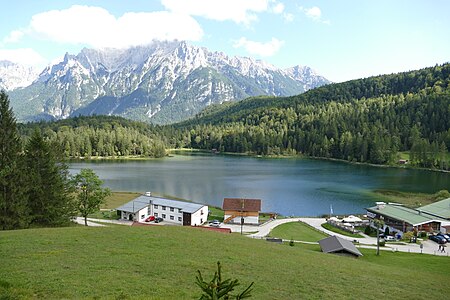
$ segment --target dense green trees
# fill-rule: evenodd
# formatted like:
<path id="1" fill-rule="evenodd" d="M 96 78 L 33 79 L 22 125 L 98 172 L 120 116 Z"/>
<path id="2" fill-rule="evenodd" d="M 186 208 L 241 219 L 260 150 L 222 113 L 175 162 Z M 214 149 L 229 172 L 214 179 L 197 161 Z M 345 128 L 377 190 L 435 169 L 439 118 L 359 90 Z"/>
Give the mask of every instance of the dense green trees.
<path id="1" fill-rule="evenodd" d="M 165 149 L 183 147 L 233 152 L 246 152 L 265 155 L 296 154 L 319 157 L 334 158 L 350 161 L 379 164 L 393 164 L 399 162 L 399 152 L 410 152 L 410 165 L 421 167 L 448 170 L 450 166 L 448 151 L 450 144 L 450 64 L 443 65 L 410 72 L 373 77 L 320 87 L 297 96 L 281 98 L 271 97 L 255 97 L 236 103 L 226 103 L 222 105 L 213 105 L 191 120 L 168 126 L 154 126 L 109 116 L 82 117 L 50 123 L 29 124 L 20 127 L 23 136 L 30 136 L 34 127 L 39 127 L 46 139 L 60 145 L 66 157 L 112 156 L 117 157 L 128 155 L 160 157 L 165 155 Z"/>
<path id="2" fill-rule="evenodd" d="M 157 128 L 146 124 L 127 120 L 119 117 L 99 116 L 94 117 L 81 117 L 50 123 L 45 122 L 30 124 L 21 127 L 22 134 L 29 136 L 34 128 L 39 128 L 50 142 L 60 145 L 65 157 L 69 157 L 73 158 L 98 156 L 105 157 L 138 156 L 163 157 L 165 153 L 166 141 L 157 132 Z"/>
<path id="3" fill-rule="evenodd" d="M 0 95 L 0 225 L 2 230 L 24 228 L 34 225 L 43 226 L 58 226 L 69 222 L 69 218 L 73 212 L 67 168 L 63 163 L 57 161 L 56 153 L 53 147 L 48 144 L 37 131 L 31 137 L 23 151 L 21 141 L 16 126 L 16 122 L 11 109 L 9 107 L 9 99 L 5 92 L 1 90 Z"/>
<path id="4" fill-rule="evenodd" d="M 447 150 L 450 146 L 450 64 L 412 72 L 370 78 L 325 86 L 295 97 L 285 98 L 255 98 L 222 107 L 216 106 L 205 111 L 196 118 L 174 126 L 180 130 L 177 140 L 182 142 L 182 146 L 205 149 L 214 149 L 231 152 L 252 152 L 258 154 L 273 155 L 299 153 L 311 156 L 336 158 L 351 161 L 379 164 L 390 164 L 398 162 L 398 151 L 410 151 L 411 164 L 426 168 L 449 169 L 449 159 Z"/>
<path id="5" fill-rule="evenodd" d="M 37 129 L 31 137 L 25 148 L 25 160 L 28 180 L 27 184 L 28 188 L 28 207 L 31 211 L 32 223 L 48 226 L 46 225 L 54 226 L 67 224 L 71 216 L 75 215 L 75 207 L 73 202 L 71 193 L 73 192 L 72 186 L 69 180 L 69 175 L 66 164 L 60 162 L 55 152 L 49 142 L 45 141 Z"/>
<path id="6" fill-rule="evenodd" d="M 9 99 L 4 90 L 0 91 L 0 225 L 3 230 L 24 227 L 28 225 L 29 221 L 29 210 L 27 204 L 26 190 L 24 186 L 25 180 L 25 168 L 21 156 L 21 141 L 16 126 L 16 122 L 12 110 L 9 106 Z"/>

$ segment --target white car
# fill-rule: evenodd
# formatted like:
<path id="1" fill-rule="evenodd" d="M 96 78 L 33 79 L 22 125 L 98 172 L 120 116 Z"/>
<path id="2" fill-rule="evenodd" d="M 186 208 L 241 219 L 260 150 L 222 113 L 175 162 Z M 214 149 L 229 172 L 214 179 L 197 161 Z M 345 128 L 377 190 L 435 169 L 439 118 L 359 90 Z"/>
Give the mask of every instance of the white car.
<path id="1" fill-rule="evenodd" d="M 213 227 L 219 227 L 220 226 L 220 222 L 217 220 L 213 220 L 209 225 Z"/>

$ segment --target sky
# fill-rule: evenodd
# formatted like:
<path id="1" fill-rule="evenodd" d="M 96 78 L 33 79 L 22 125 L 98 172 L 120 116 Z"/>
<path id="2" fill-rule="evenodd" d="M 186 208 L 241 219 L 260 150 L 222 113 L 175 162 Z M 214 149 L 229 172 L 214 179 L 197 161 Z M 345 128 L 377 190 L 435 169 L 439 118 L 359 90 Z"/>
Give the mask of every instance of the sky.
<path id="1" fill-rule="evenodd" d="M 225 53 L 230 56 L 244 56 L 263 60 L 282 69 L 298 65 L 308 66 L 331 81 L 338 82 L 377 75 L 413 70 L 450 61 L 450 1 L 446 0 L 364 0 L 155 0 L 97 0 L 93 1 L 69 0 L 2 0 L 2 16 L 0 23 L 0 60 L 8 60 L 41 68 L 62 57 L 65 53 L 76 54 L 83 48 L 124 48 L 147 44 L 154 40 L 185 40 L 194 45 Z"/>

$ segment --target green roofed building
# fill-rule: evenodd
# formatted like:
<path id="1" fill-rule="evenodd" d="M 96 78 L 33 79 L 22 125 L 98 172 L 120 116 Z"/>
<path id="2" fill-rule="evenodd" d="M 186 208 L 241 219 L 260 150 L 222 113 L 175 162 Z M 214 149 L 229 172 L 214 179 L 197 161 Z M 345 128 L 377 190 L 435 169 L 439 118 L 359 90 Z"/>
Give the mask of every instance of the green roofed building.
<path id="1" fill-rule="evenodd" d="M 421 206 L 420 210 L 432 215 L 449 220 L 450 220 L 450 198 L 448 198 L 422 207 Z"/>
<path id="2" fill-rule="evenodd" d="M 429 213 L 422 208 L 412 209 L 399 204 L 391 203 L 377 202 L 376 207 L 367 208 L 367 216 L 371 219 L 382 219 L 385 224 L 384 228 L 389 227 L 390 232 L 396 232 L 401 234 L 410 231 L 427 231 L 425 232 L 439 231 L 442 224 L 450 223 L 449 221 L 441 217 Z"/>

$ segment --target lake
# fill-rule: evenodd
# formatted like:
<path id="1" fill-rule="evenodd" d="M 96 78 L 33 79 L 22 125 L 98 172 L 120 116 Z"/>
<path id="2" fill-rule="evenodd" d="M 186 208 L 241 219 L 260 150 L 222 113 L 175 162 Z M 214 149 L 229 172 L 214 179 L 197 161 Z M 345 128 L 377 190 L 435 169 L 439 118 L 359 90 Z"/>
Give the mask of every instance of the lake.
<path id="1" fill-rule="evenodd" d="M 220 207 L 224 197 L 253 198 L 262 199 L 262 208 L 264 212 L 276 212 L 283 215 L 310 216 L 317 216 L 330 213 L 330 205 L 334 214 L 365 213 L 364 207 L 373 206 L 376 199 L 369 192 L 375 189 L 388 189 L 402 191 L 433 193 L 442 189 L 450 190 L 450 174 L 420 170 L 385 168 L 331 161 L 298 158 L 276 159 L 190 153 L 181 155 L 174 155 L 169 158 L 146 160 L 104 160 L 73 162 L 69 164 L 71 173 L 76 173 L 83 168 L 92 168 L 106 185 L 114 191 L 154 192 L 173 196 Z"/>

